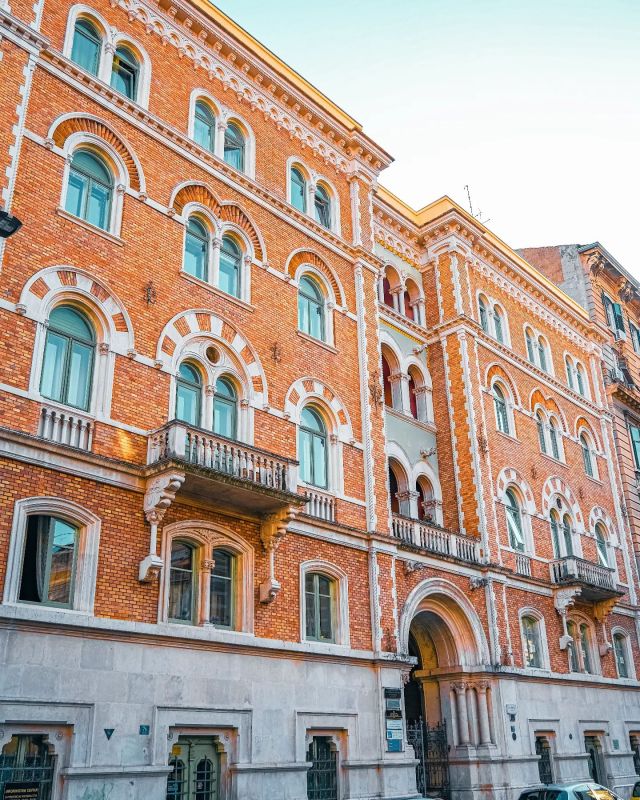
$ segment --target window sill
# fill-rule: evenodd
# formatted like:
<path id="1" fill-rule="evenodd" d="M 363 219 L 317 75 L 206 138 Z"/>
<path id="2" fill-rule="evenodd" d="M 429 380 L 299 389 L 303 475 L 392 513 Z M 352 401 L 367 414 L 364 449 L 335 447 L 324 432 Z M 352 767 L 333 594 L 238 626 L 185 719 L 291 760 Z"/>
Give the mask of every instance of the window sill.
<path id="1" fill-rule="evenodd" d="M 251 312 L 255 311 L 255 307 L 249 303 L 241 299 L 227 293 L 219 289 L 208 282 L 191 275 L 183 270 L 180 273 L 182 277 L 196 285 L 223 299 L 233 303 L 243 309 Z"/>
<path id="2" fill-rule="evenodd" d="M 119 246 L 124 246 L 125 243 L 123 239 L 109 232 L 71 214 L 59 206 L 56 210 L 56 212 L 60 217 L 77 225 L 87 230 L 100 236 L 110 242 Z"/>
<path id="3" fill-rule="evenodd" d="M 593 476 L 590 476 L 585 473 L 585 477 L 590 481 L 599 486 L 603 486 L 603 481 L 600 479 Z"/>
<path id="4" fill-rule="evenodd" d="M 542 457 L 552 462 L 565 468 L 569 468 L 566 462 L 559 459 L 557 459 L 553 456 L 548 454 L 541 451 L 540 453 Z"/>
<path id="5" fill-rule="evenodd" d="M 520 444 L 522 443 L 518 438 L 511 434 L 507 433 L 504 432 L 498 429 L 496 429 L 496 433 L 503 437 L 509 441 Z"/>
<path id="6" fill-rule="evenodd" d="M 339 351 L 332 345 L 316 338 L 297 329 L 297 335 L 304 340 L 319 346 L 324 349 L 333 354 L 338 354 Z"/>

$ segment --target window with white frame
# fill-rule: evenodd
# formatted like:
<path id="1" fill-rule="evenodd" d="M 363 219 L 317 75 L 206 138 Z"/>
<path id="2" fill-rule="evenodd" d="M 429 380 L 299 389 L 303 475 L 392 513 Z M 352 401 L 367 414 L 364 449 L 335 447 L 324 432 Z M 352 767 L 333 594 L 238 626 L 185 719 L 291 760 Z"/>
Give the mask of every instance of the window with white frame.
<path id="1" fill-rule="evenodd" d="M 496 420 L 497 428 L 500 432 L 510 435 L 514 435 L 511 424 L 510 413 L 507 399 L 509 396 L 504 386 L 498 382 L 494 382 L 492 389 L 494 408 Z"/>
<path id="2" fill-rule="evenodd" d="M 507 319 L 505 311 L 500 304 L 482 294 L 478 295 L 478 308 L 479 320 L 482 330 L 501 344 L 508 344 L 509 340 Z"/>
<path id="3" fill-rule="evenodd" d="M 45 342 L 40 383 L 40 392 L 43 397 L 86 411 L 90 409 L 96 346 L 96 332 L 90 320 L 81 310 L 71 305 L 63 304 L 54 308 L 49 317 Z"/>
<path id="4" fill-rule="evenodd" d="M 77 64 L 88 72 L 96 76 L 99 74 L 103 42 L 101 33 L 98 27 L 90 18 L 78 17 L 75 23 L 70 58 Z"/>
<path id="5" fill-rule="evenodd" d="M 588 397 L 588 385 L 585 368 L 582 364 L 568 354 L 565 358 L 565 362 L 567 377 L 567 383 L 570 389 L 576 392 L 583 397 Z"/>
<path id="6" fill-rule="evenodd" d="M 640 355 L 640 328 L 629 320 L 629 328 L 631 336 L 631 340 L 634 352 Z"/>
<path id="7" fill-rule="evenodd" d="M 211 153 L 215 153 L 216 133 L 216 119 L 214 110 L 209 102 L 202 97 L 195 102 L 193 125 L 193 138 L 196 143 Z"/>
<path id="8" fill-rule="evenodd" d="M 523 520 L 522 515 L 521 504 L 516 492 L 513 488 L 509 488 L 505 493 L 505 506 L 507 526 L 510 547 L 514 550 L 521 552 L 525 552 L 525 540 Z"/>
<path id="9" fill-rule="evenodd" d="M 571 557 L 574 553 L 572 520 L 568 513 L 560 514 L 558 510 L 552 509 L 550 512 L 550 521 L 553 549 L 555 558 Z"/>
<path id="10" fill-rule="evenodd" d="M 328 487 L 328 464 L 327 451 L 328 437 L 326 424 L 320 411 L 314 405 L 308 405 L 302 411 L 300 419 L 299 431 L 298 458 L 300 465 L 300 475 L 303 483 L 323 489 Z"/>
<path id="11" fill-rule="evenodd" d="M 95 148 L 80 147 L 73 154 L 68 174 L 65 197 L 65 211 L 103 230 L 109 230 L 111 226 L 114 185 L 114 176 L 106 160 Z"/>
<path id="12" fill-rule="evenodd" d="M 240 172 L 244 172 L 246 163 L 246 149 L 247 147 L 246 136 L 241 126 L 238 122 L 232 120 L 227 123 L 224 136 L 223 158 L 225 162 Z"/>
<path id="13" fill-rule="evenodd" d="M 640 425 L 629 422 L 629 433 L 631 442 L 631 446 L 634 458 L 634 463 L 636 471 L 640 471 Z"/>
<path id="14" fill-rule="evenodd" d="M 592 436 L 588 432 L 583 430 L 579 435 L 579 439 L 582 455 L 585 474 L 589 477 L 596 479 L 598 478 L 598 473 L 597 456 L 595 447 Z"/>
<path id="15" fill-rule="evenodd" d="M 626 679 L 632 677 L 630 666 L 631 662 L 629 640 L 628 636 L 623 631 L 615 631 L 612 637 L 613 649 L 616 665 L 617 674 L 619 678 Z"/>
<path id="16" fill-rule="evenodd" d="M 180 364 L 176 378 L 175 418 L 190 425 L 206 428 L 223 437 L 236 440 L 238 436 L 238 392 L 234 378 L 224 373 L 217 374 L 212 385 L 213 390 L 205 394 L 202 368 L 197 362 L 186 359 Z"/>
<path id="17" fill-rule="evenodd" d="M 326 300 L 323 292 L 317 280 L 309 274 L 305 274 L 300 278 L 298 286 L 298 326 L 300 331 L 321 341 L 326 341 L 326 329 L 325 312 Z"/>
<path id="18" fill-rule="evenodd" d="M 525 668 L 534 669 L 540 669 L 544 667 L 544 655 L 543 653 L 541 623 L 539 619 L 532 614 L 526 613 L 521 616 L 521 631 L 523 650 L 523 663 Z"/>
<path id="19" fill-rule="evenodd" d="M 316 184 L 314 199 L 315 220 L 321 225 L 328 230 L 333 230 L 333 205 L 330 190 L 322 182 Z"/>
<path id="20" fill-rule="evenodd" d="M 556 417 L 540 407 L 535 410 L 535 419 L 539 443 L 541 452 L 554 458 L 559 461 L 564 461 L 564 449 L 562 439 L 561 427 Z"/>
<path id="21" fill-rule="evenodd" d="M 609 296 L 602 292 L 602 301 L 608 326 L 613 330 L 616 339 L 626 339 L 625 327 L 624 322 L 624 318 L 621 305 L 613 301 Z"/>
<path id="22" fill-rule="evenodd" d="M 140 60 L 131 48 L 125 44 L 121 44 L 116 48 L 112 64 L 111 80 L 110 81 L 112 88 L 134 102 L 138 100 L 141 67 Z"/>
<path id="23" fill-rule="evenodd" d="M 335 565 L 322 561 L 308 561 L 300 564 L 300 584 L 301 638 L 306 641 L 347 645 L 349 640 L 348 597 L 348 583 L 346 573 Z"/>
<path id="24" fill-rule="evenodd" d="M 594 638 L 592 628 L 586 621 L 572 619 L 567 622 L 567 630 L 571 640 L 568 645 L 569 663 L 570 671 L 577 673 L 596 674 L 597 657 L 594 650 Z"/>
<path id="25" fill-rule="evenodd" d="M 528 361 L 538 367 L 546 373 L 551 374 L 552 370 L 552 363 L 549 345 L 546 338 L 534 331 L 530 326 L 525 327 L 525 338 Z"/>
<path id="26" fill-rule="evenodd" d="M 603 523 L 599 522 L 595 526 L 595 538 L 598 564 L 607 568 L 611 567 L 610 562 L 608 540 L 607 533 Z"/>
<path id="27" fill-rule="evenodd" d="M 100 532 L 100 520 L 92 513 L 72 501 L 50 497 L 37 497 L 18 500 L 15 505 L 5 583 L 4 603 L 20 603 L 93 613 Z"/>
<path id="28" fill-rule="evenodd" d="M 302 213 L 307 213 L 308 197 L 308 181 L 302 169 L 299 165 L 293 165 L 290 169 L 289 179 L 290 181 L 290 202 L 296 209 Z"/>

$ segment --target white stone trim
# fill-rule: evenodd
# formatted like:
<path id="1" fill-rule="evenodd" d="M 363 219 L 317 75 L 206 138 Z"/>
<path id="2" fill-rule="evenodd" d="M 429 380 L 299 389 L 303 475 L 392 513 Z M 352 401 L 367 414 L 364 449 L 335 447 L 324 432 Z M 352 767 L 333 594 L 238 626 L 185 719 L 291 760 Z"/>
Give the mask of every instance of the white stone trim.
<path id="1" fill-rule="evenodd" d="M 252 128 L 243 116 L 233 110 L 222 107 L 219 120 L 217 120 L 218 126 L 216 133 L 216 142 L 220 139 L 219 157 L 224 161 L 224 138 L 226 129 L 231 122 L 239 127 L 244 138 L 244 167 L 242 172 L 255 181 L 256 165 L 256 138 Z"/>
<path id="2" fill-rule="evenodd" d="M 15 502 L 7 563 L 3 600 L 3 604 L 18 604 L 22 569 L 22 562 L 26 540 L 27 518 L 33 515 L 50 515 L 62 518 L 79 527 L 74 581 L 71 605 L 73 611 L 89 615 L 93 614 L 100 538 L 101 520 L 93 513 L 71 500 L 55 497 L 42 496 L 19 499 Z"/>
<path id="3" fill-rule="evenodd" d="M 526 671 L 535 672 L 542 669 L 550 672 L 551 666 L 546 629 L 546 623 L 544 615 L 539 609 L 527 606 L 519 609 L 518 614 L 518 619 L 523 667 Z M 536 619 L 538 631 L 538 638 L 541 650 L 541 665 L 535 668 L 529 667 L 525 664 L 525 655 L 526 649 L 522 619 L 526 616 Z"/>
<path id="4" fill-rule="evenodd" d="M 294 284 L 296 288 L 296 316 L 297 314 L 297 304 L 300 279 L 306 275 L 310 275 L 316 282 L 324 299 L 324 316 L 325 338 L 318 340 L 335 348 L 335 327 L 334 310 L 337 306 L 337 302 L 333 288 L 322 271 L 310 264 L 301 263 L 296 270 L 294 277 Z M 299 331 L 299 319 L 297 323 Z"/>
<path id="5" fill-rule="evenodd" d="M 332 644 L 350 647 L 349 605 L 348 588 L 348 577 L 346 572 L 331 562 L 319 559 L 301 562 L 299 568 L 299 606 L 300 610 L 299 619 L 300 641 L 308 641 L 306 635 L 306 611 L 305 578 L 308 572 L 319 572 L 331 578 L 336 588 L 334 608 L 334 639 Z"/>

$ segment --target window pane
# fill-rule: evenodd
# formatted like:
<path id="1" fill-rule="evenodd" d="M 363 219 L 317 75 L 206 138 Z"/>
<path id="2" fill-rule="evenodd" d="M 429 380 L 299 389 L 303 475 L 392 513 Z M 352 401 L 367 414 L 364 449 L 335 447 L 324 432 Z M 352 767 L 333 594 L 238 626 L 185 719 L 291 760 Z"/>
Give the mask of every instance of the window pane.
<path id="1" fill-rule="evenodd" d="M 240 257 L 226 251 L 223 246 L 220 259 L 219 278 L 219 288 L 223 291 L 233 296 L 239 297 L 239 281 Z"/>
<path id="2" fill-rule="evenodd" d="M 312 483 L 312 434 L 304 430 L 300 430 L 299 438 L 300 444 L 300 452 L 299 456 L 301 477 L 304 482 L 310 484 Z"/>
<path id="3" fill-rule="evenodd" d="M 333 635 L 332 604 L 332 599 L 330 595 L 320 594 L 319 599 L 320 629 L 320 638 L 326 640 L 333 640 Z"/>
<path id="4" fill-rule="evenodd" d="M 322 437 L 314 435 L 312 443 L 313 452 L 312 456 L 313 462 L 313 484 L 321 488 L 326 487 L 326 440 Z"/>
<path id="5" fill-rule="evenodd" d="M 73 308 L 66 306 L 57 306 L 51 313 L 49 319 L 49 324 L 50 328 L 69 335 L 75 338 L 83 339 L 89 342 L 93 342 L 95 337 L 93 328 L 84 316 Z"/>
<path id="6" fill-rule="evenodd" d="M 98 227 L 106 230 L 109 226 L 109 214 L 111 195 L 111 190 L 92 181 L 91 183 L 87 206 L 86 216 L 86 220 Z"/>
<path id="7" fill-rule="evenodd" d="M 86 410 L 89 406 L 92 368 L 93 364 L 93 347 L 72 340 L 69 364 L 68 385 L 66 396 L 66 401 L 69 405 Z"/>
<path id="8" fill-rule="evenodd" d="M 626 657 L 626 643 L 624 637 L 617 633 L 614 637 L 614 648 L 619 677 L 624 678 L 628 678 L 629 674 Z"/>
<path id="9" fill-rule="evenodd" d="M 64 371 L 64 367 L 69 340 L 50 330 L 47 332 L 41 380 L 41 394 L 45 397 L 58 401 L 62 401 L 62 391 Z"/>
<path id="10" fill-rule="evenodd" d="M 592 673 L 591 664 L 588 628 L 584 624 L 580 626 L 580 644 L 583 662 L 583 671 L 587 673 Z"/>
<path id="11" fill-rule="evenodd" d="M 216 565 L 211 575 L 210 594 L 210 622 L 215 625 L 227 627 L 231 627 L 232 623 L 233 579 L 233 557 L 227 552 L 220 550 L 215 550 L 213 556 Z"/>
<path id="12" fill-rule="evenodd" d="M 176 541 L 172 546 L 170 577 L 169 601 L 168 614 L 169 619 L 184 621 L 192 621 L 193 613 L 193 550 L 187 545 Z"/>
<path id="13" fill-rule="evenodd" d="M 185 242 L 185 249 L 184 268 L 186 272 L 202 280 L 208 280 L 208 245 L 207 240 L 199 237 L 187 230 Z"/>
<path id="14" fill-rule="evenodd" d="M 244 138 L 238 126 L 230 122 L 225 133 L 224 144 L 224 161 L 239 171 L 244 171 Z"/>
<path id="15" fill-rule="evenodd" d="M 176 410 L 176 419 L 180 420 L 192 425 L 200 425 L 200 412 L 199 408 L 200 398 L 200 391 L 194 387 L 187 386 L 182 383 L 178 383 L 177 389 Z"/>
<path id="16" fill-rule="evenodd" d="M 74 36 L 71 56 L 71 60 L 92 74 L 97 74 L 99 61 L 100 49 L 100 41 L 95 32 L 92 33 L 90 24 L 80 20 L 76 25 Z"/>
<path id="17" fill-rule="evenodd" d="M 59 519 L 52 519 L 49 537 L 51 553 L 48 586 L 48 601 L 67 605 L 71 600 L 71 596 L 76 540 L 76 528 Z"/>
<path id="18" fill-rule="evenodd" d="M 214 432 L 222 436 L 232 439 L 236 437 L 236 407 L 235 402 L 218 397 L 214 398 Z"/>
<path id="19" fill-rule="evenodd" d="M 77 217 L 82 217 L 82 212 L 85 194 L 88 188 L 88 178 L 76 172 L 72 169 L 70 172 L 65 203 L 65 210 Z"/>
<path id="20" fill-rule="evenodd" d="M 313 591 L 313 575 L 307 575 L 307 589 L 305 592 L 305 621 L 306 637 L 312 639 L 318 638 L 318 632 L 316 626 L 316 597 Z M 308 587 L 310 577 L 311 579 L 311 591 Z"/>
<path id="21" fill-rule="evenodd" d="M 293 206 L 302 212 L 306 212 L 306 183 L 300 172 L 294 168 L 291 172 L 291 202 Z"/>
<path id="22" fill-rule="evenodd" d="M 196 111 L 194 123 L 194 140 L 200 145 L 211 152 L 214 152 L 215 119 L 208 107 L 204 103 L 198 102 L 196 105 Z"/>
<path id="23" fill-rule="evenodd" d="M 111 86 L 117 91 L 132 100 L 136 100 L 136 88 L 138 68 L 135 58 L 129 51 L 123 48 L 118 48 L 114 57 L 111 79 Z"/>

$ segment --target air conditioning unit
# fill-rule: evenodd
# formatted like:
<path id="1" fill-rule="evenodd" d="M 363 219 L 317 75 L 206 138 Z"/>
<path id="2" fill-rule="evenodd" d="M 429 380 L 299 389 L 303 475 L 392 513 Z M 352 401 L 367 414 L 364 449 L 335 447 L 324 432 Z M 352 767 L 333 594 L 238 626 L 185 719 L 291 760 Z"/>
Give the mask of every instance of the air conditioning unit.
<path id="1" fill-rule="evenodd" d="M 617 329 L 614 332 L 614 337 L 616 341 L 626 341 L 627 337 L 625 330 Z"/>

